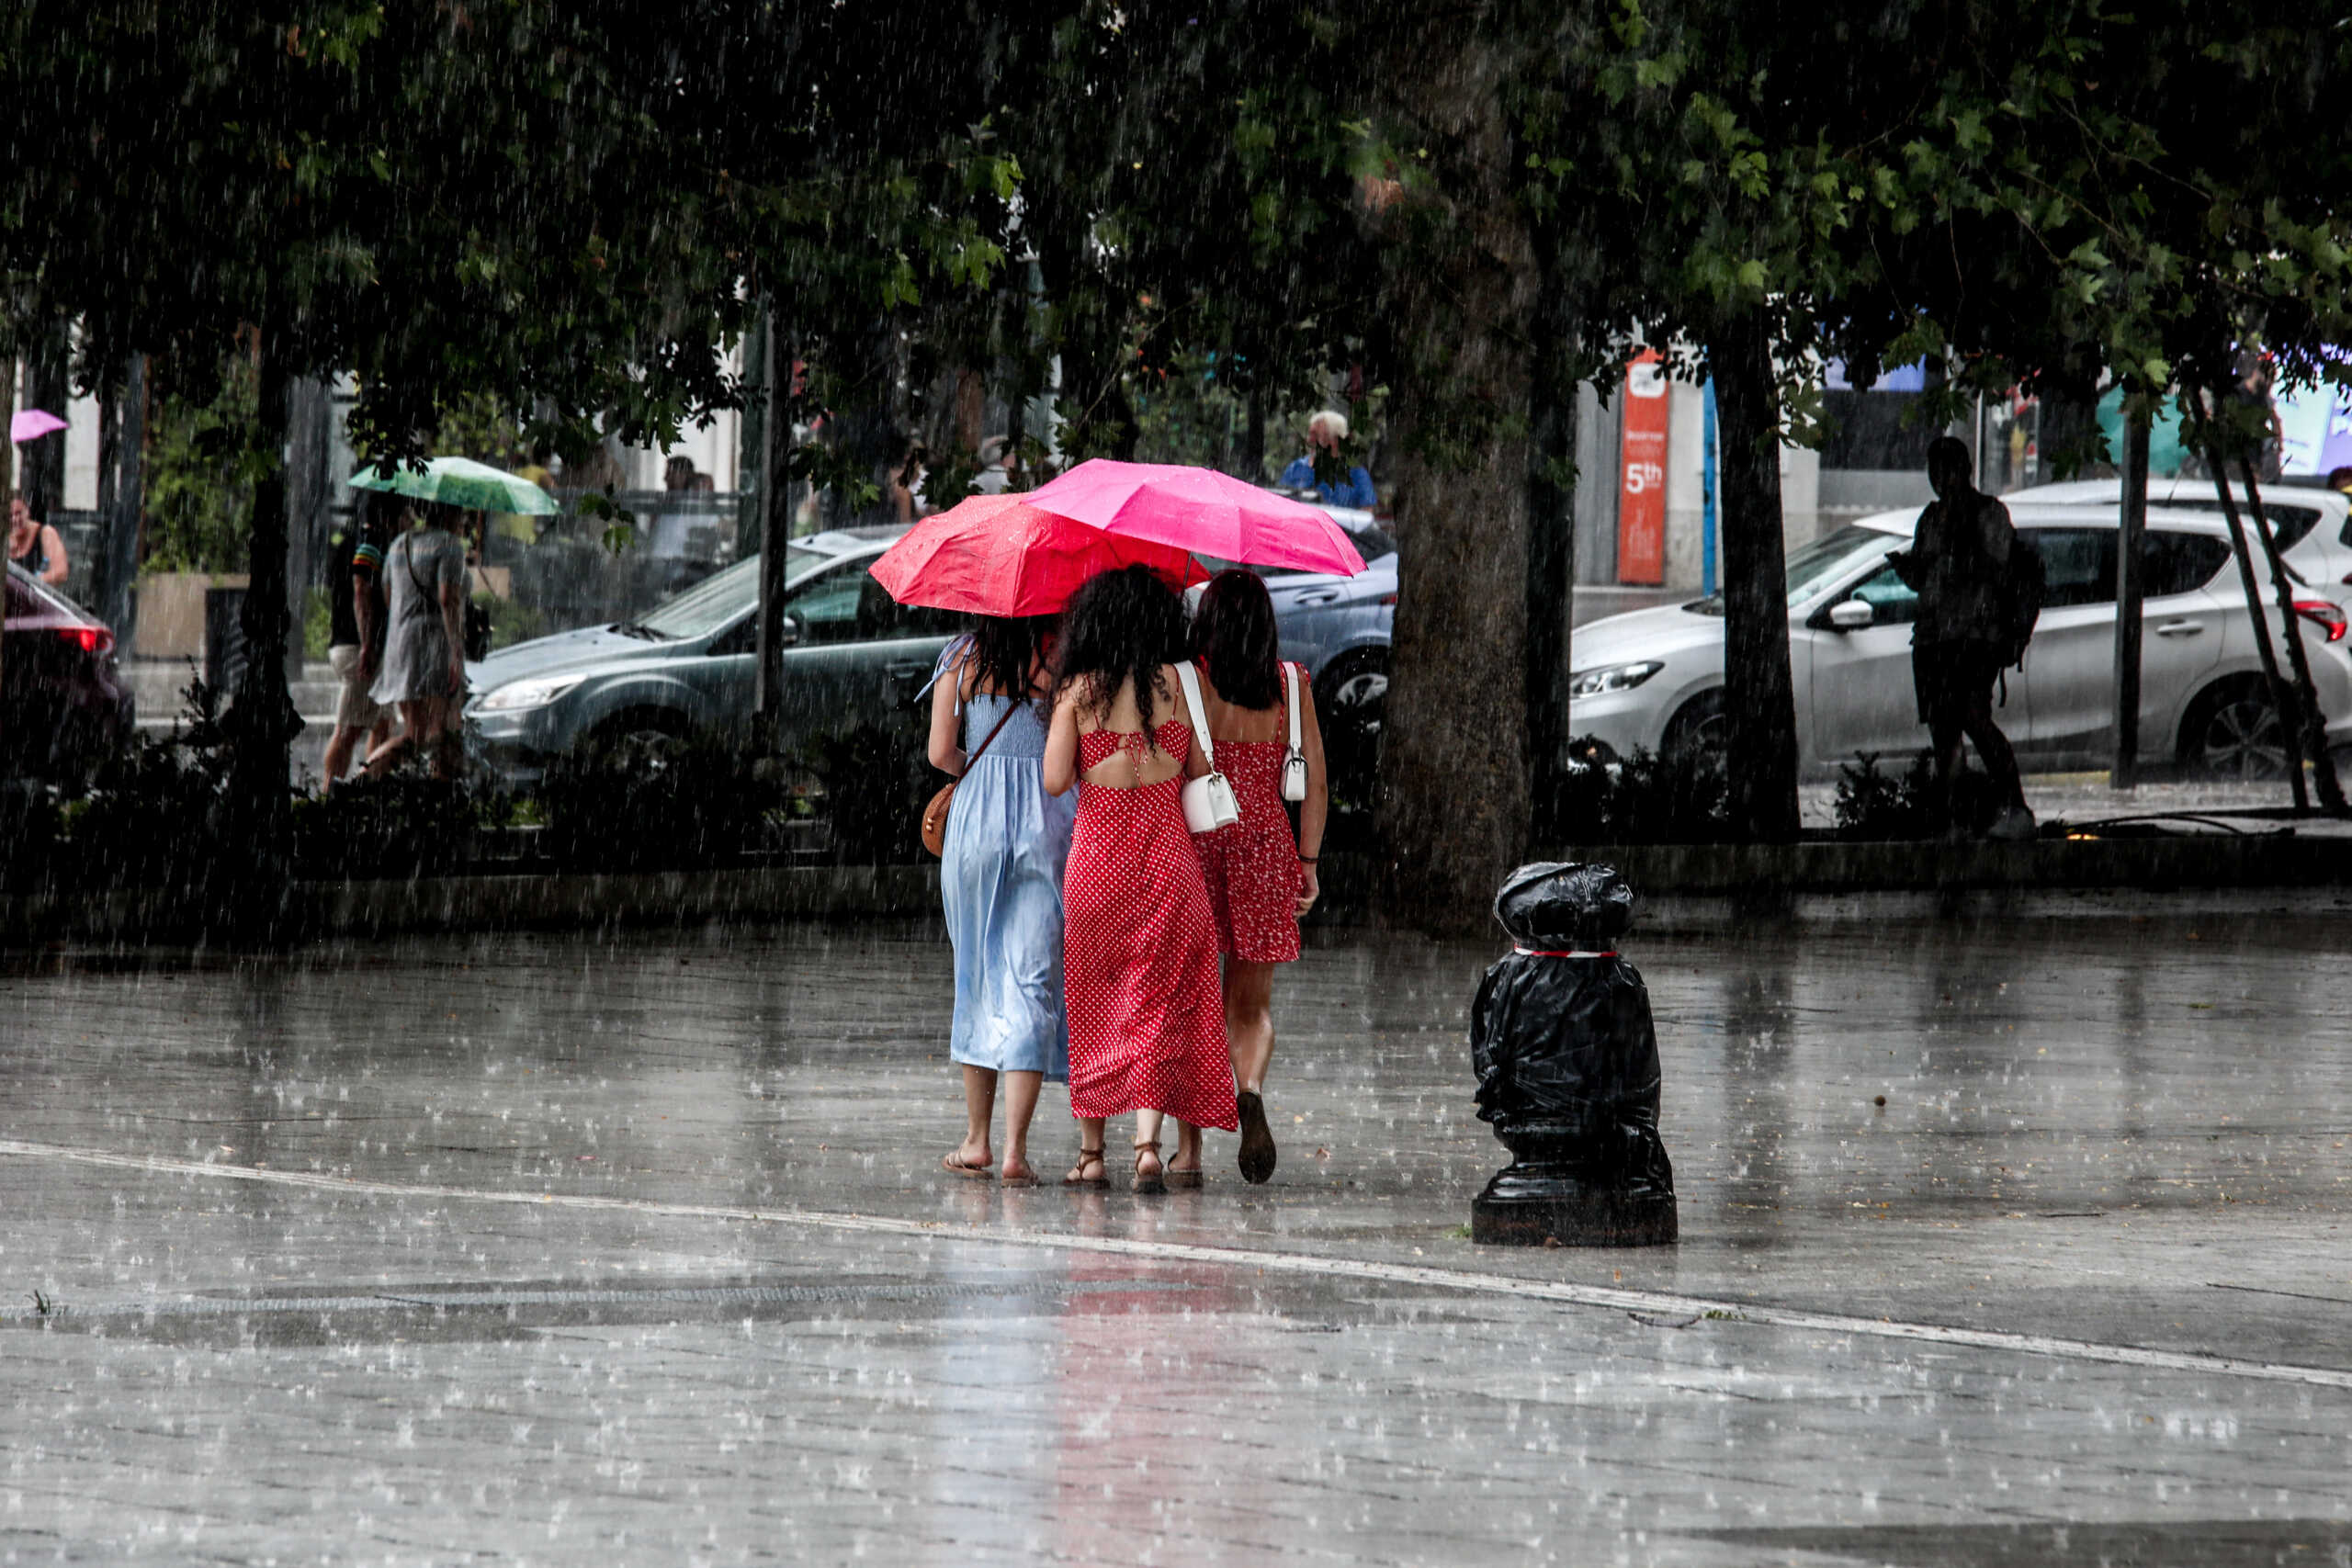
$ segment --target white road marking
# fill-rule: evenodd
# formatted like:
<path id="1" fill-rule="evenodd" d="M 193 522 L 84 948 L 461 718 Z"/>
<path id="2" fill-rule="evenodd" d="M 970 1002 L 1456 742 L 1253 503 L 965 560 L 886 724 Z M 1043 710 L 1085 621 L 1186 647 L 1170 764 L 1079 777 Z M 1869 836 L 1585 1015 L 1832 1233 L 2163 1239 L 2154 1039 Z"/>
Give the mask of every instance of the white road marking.
<path id="1" fill-rule="evenodd" d="M 994 1225 L 969 1225 L 796 1208 L 772 1209 L 406 1183 L 0 1139 L 0 1154 L 147 1173 L 254 1182 L 356 1195 L 559 1208 L 774 1224 L 1080 1252 L 1410 1286 L 1660 1315 L 1707 1316 L 1794 1330 L 1909 1341 L 2143 1369 L 2199 1373 L 2352 1391 L 2352 1370 L 2267 1362 L 2046 1336 L 1810 1312 L 1754 1303 L 1378 1261 L 1241 1248 L 1090 1236 Z"/>

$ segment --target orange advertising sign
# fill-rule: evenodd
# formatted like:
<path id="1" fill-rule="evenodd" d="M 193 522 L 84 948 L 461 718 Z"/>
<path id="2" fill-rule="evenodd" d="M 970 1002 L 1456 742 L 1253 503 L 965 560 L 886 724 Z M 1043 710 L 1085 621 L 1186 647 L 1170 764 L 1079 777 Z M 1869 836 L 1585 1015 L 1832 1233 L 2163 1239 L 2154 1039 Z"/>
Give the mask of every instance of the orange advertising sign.
<path id="1" fill-rule="evenodd" d="M 1665 484 L 1668 419 L 1668 383 L 1656 350 L 1645 350 L 1628 364 L 1623 415 L 1617 562 L 1620 584 L 1658 587 L 1663 584 L 1665 552 Z"/>

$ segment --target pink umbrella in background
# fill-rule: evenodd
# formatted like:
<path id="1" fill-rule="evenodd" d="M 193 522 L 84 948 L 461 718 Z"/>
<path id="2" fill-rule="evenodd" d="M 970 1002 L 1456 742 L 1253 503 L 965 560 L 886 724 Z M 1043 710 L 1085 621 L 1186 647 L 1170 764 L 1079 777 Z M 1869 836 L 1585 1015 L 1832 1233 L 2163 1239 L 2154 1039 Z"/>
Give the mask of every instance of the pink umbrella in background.
<path id="1" fill-rule="evenodd" d="M 1001 616 L 1046 615 L 1061 610 L 1079 586 L 1096 574 L 1137 563 L 1148 567 L 1177 590 L 1205 580 L 1207 574 L 1181 548 L 1109 534 L 1030 504 L 1026 494 L 977 495 L 919 523 L 873 563 L 870 573 L 900 604 Z"/>
<path id="2" fill-rule="evenodd" d="M 11 423 L 11 440 L 13 444 L 21 445 L 52 433 L 68 428 L 68 421 L 45 411 L 28 408 L 14 413 Z"/>
<path id="3" fill-rule="evenodd" d="M 1229 561 L 1352 576 L 1364 570 L 1364 560 L 1339 525 L 1320 508 L 1288 499 L 1216 471 L 1199 467 L 1089 460 L 1022 498 L 1030 504 L 1126 537 L 1148 540 Z"/>

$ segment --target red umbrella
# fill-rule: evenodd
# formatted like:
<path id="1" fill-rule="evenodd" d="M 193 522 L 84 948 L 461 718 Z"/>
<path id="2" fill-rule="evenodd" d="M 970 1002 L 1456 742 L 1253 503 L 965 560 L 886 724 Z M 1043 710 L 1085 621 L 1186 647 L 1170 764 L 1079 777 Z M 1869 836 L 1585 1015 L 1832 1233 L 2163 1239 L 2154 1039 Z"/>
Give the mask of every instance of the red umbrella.
<path id="1" fill-rule="evenodd" d="M 1167 545 L 1119 536 L 1034 506 L 1025 494 L 976 495 L 918 524 L 874 562 L 870 573 L 900 604 L 1001 616 L 1023 616 L 1057 613 L 1083 582 L 1102 572 L 1141 563 L 1180 590 L 1208 576 L 1185 550 Z"/>
<path id="2" fill-rule="evenodd" d="M 1364 561 L 1345 533 L 1324 510 L 1278 495 L 1215 470 L 1193 467 L 1091 459 L 1028 494 L 1029 502 L 1129 539 L 1150 540 L 1231 561 L 1351 576 L 1365 570 Z"/>

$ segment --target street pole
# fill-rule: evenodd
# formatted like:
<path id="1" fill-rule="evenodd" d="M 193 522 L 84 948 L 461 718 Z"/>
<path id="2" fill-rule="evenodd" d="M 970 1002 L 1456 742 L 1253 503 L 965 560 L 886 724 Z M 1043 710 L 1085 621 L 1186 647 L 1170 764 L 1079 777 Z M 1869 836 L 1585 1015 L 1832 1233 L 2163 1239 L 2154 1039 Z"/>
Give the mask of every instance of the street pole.
<path id="1" fill-rule="evenodd" d="M 2114 644 L 2115 699 L 2114 750 L 2109 785 L 2116 790 L 2136 789 L 2141 694 L 2143 585 L 2141 558 L 2146 526 L 2151 420 L 2146 413 L 2127 413 L 2120 521 L 2117 559 L 2117 615 Z"/>
<path id="2" fill-rule="evenodd" d="M 783 611 L 789 513 L 785 469 L 789 399 L 788 372 L 780 376 L 779 367 L 788 364 L 778 352 L 782 325 L 771 305 L 762 337 L 761 373 L 767 393 L 759 445 L 758 504 L 761 548 L 756 635 L 755 724 L 763 754 L 772 754 L 779 743 L 783 667 Z"/>
<path id="3" fill-rule="evenodd" d="M 143 457 L 146 407 L 145 355 L 130 355 L 120 393 L 120 412 L 115 421 L 115 463 L 111 478 L 107 539 L 107 559 L 98 615 L 115 633 L 117 658 L 126 661 L 131 657 L 135 635 L 133 591 L 139 564 L 143 512 Z"/>

